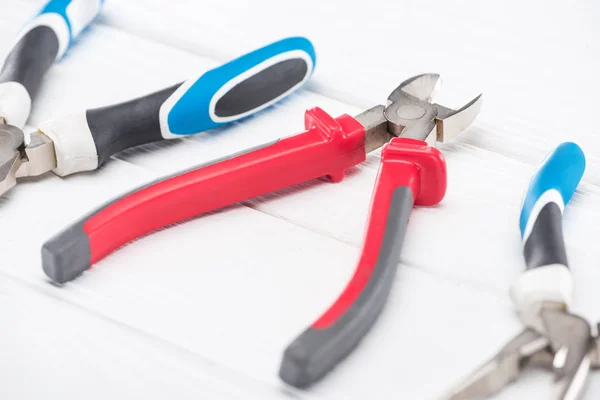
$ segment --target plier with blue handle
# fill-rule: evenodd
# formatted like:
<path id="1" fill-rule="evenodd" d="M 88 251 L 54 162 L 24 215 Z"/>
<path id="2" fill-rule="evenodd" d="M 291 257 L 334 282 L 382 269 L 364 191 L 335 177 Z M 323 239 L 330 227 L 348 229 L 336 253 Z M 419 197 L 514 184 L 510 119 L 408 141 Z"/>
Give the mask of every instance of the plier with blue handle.
<path id="1" fill-rule="evenodd" d="M 0 75 L 0 191 L 0 195 L 15 186 L 19 177 L 36 176 L 51 171 L 60 176 L 96 169 L 117 152 L 136 146 L 165 139 L 181 138 L 236 121 L 262 110 L 287 96 L 305 83 L 312 74 L 316 60 L 315 51 L 310 41 L 302 37 L 290 37 L 270 44 L 193 78 L 148 95 L 115 105 L 80 112 L 41 123 L 36 132 L 32 133 L 27 145 L 22 131 L 31 107 L 31 100 L 49 66 L 62 56 L 72 40 L 97 14 L 102 4 L 101 0 L 51 0 L 37 17 L 30 22 L 10 53 Z"/>
<path id="2" fill-rule="evenodd" d="M 583 175 L 586 163 L 584 154 L 577 144 L 568 142 L 561 144 L 546 157 L 534 175 L 524 196 L 520 218 L 520 226 L 526 270 L 511 287 L 511 295 L 525 329 L 514 338 L 494 357 L 479 368 L 443 398 L 447 400 L 478 399 L 492 395 L 517 378 L 526 366 L 540 366 L 552 370 L 555 378 L 553 400 L 575 400 L 581 396 L 588 373 L 591 368 L 600 368 L 600 339 L 593 335 L 591 325 L 583 318 L 568 311 L 572 298 L 574 283 L 568 264 L 562 229 L 562 215 L 564 208 L 574 193 Z"/>

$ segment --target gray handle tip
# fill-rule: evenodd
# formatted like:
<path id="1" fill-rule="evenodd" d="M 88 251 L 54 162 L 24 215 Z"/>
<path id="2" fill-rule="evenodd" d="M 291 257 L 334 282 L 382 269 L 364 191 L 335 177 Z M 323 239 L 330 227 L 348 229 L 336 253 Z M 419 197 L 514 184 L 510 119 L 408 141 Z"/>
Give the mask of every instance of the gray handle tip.
<path id="1" fill-rule="evenodd" d="M 311 374 L 310 365 L 310 356 L 302 344 L 295 341 L 285 350 L 279 372 L 279 377 L 286 383 L 297 388 L 303 388 L 308 386 L 314 382 L 317 378 Z"/>
<path id="2" fill-rule="evenodd" d="M 56 284 L 63 284 L 74 279 L 90 267 L 91 256 L 90 251 L 90 244 L 88 236 L 84 232 L 81 224 L 76 224 L 55 236 L 44 244 L 41 251 L 42 261 L 42 267 L 45 274 Z"/>

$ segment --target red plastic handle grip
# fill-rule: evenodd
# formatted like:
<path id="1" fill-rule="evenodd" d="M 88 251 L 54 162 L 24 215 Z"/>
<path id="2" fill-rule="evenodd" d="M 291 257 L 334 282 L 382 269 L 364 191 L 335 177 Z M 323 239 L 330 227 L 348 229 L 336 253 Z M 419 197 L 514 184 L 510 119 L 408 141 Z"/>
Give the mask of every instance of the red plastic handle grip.
<path id="1" fill-rule="evenodd" d="M 323 176 L 329 176 L 333 182 L 342 180 L 345 170 L 365 160 L 365 131 L 360 123 L 346 114 L 334 119 L 318 107 L 305 112 L 305 132 L 279 140 L 273 144 L 207 165 L 200 166 L 179 175 L 161 180 L 127 194 L 92 213 L 57 235 L 45 244 L 42 250 L 42 260 L 44 271 L 54 282 L 63 283 L 73 279 L 112 251 L 139 237 L 171 224 L 254 197 Z"/>
<path id="2" fill-rule="evenodd" d="M 280 370 L 280 377 L 293 386 L 304 387 L 320 379 L 340 361 L 349 354 L 376 321 L 389 295 L 399 260 L 406 227 L 413 204 L 433 205 L 442 200 L 446 190 L 446 166 L 442 153 L 423 142 L 412 139 L 395 138 L 382 150 L 382 161 L 375 186 L 362 253 L 354 275 L 342 293 L 330 308 L 295 340 L 285 351 Z"/>
<path id="3" fill-rule="evenodd" d="M 361 257 L 353 277 L 337 301 L 311 326 L 316 329 L 326 329 L 340 319 L 356 301 L 363 292 L 373 274 L 376 265 L 379 257 L 390 215 L 392 201 L 397 189 L 402 187 L 410 189 L 411 199 L 403 195 L 409 211 L 415 205 L 433 205 L 442 200 L 446 190 L 446 167 L 444 158 L 438 150 L 421 141 L 413 139 L 395 138 L 383 149 L 380 169 L 376 182 Z"/>

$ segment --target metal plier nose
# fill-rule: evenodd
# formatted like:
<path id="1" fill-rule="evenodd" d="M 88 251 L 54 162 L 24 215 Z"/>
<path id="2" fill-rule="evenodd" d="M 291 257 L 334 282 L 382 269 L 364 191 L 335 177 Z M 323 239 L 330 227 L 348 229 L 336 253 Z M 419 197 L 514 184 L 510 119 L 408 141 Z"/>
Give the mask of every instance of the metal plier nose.
<path id="1" fill-rule="evenodd" d="M 568 311 L 573 291 L 573 279 L 568 265 L 562 230 L 562 211 L 578 186 L 585 169 L 585 155 L 576 143 L 567 142 L 560 145 L 546 157 L 534 175 L 523 200 L 520 224 L 526 270 L 511 287 L 511 297 L 516 305 L 525 329 L 500 350 L 493 358 L 481 366 L 442 399 L 449 400 L 481 399 L 492 395 L 517 378 L 527 366 L 538 366 L 551 370 L 555 377 L 553 400 L 576 400 L 582 395 L 587 375 L 591 368 L 600 368 L 600 342 L 589 323 L 583 318 Z"/>
<path id="2" fill-rule="evenodd" d="M 432 98 L 440 82 L 440 74 L 428 73 L 415 76 L 402 82 L 388 97 L 386 106 L 378 105 L 354 117 L 366 128 L 366 151 L 369 152 L 380 147 L 395 137 L 411 138 L 424 141 L 431 145 L 436 142 L 445 142 L 456 137 L 470 125 L 479 113 L 482 103 L 482 95 L 480 94 L 458 110 L 452 109 L 432 102 Z"/>
<path id="3" fill-rule="evenodd" d="M 429 102 L 439 78 L 438 74 L 423 74 L 404 81 L 390 96 L 388 106 L 378 105 L 354 117 L 345 114 L 334 118 L 318 107 L 307 110 L 304 117 L 305 131 L 190 170 L 158 181 L 129 193 L 92 212 L 47 241 L 42 248 L 42 268 L 53 282 L 60 284 L 73 280 L 111 252 L 139 237 L 166 226 L 233 204 L 310 180 L 327 176 L 334 182 L 342 181 L 346 170 L 364 161 L 368 152 L 383 146 L 380 166 L 373 194 L 362 251 L 353 277 L 336 301 L 285 349 L 278 374 L 283 381 L 297 387 L 306 387 L 321 379 L 355 348 L 377 319 L 386 302 L 399 261 L 404 236 L 413 205 L 435 205 L 445 196 L 447 177 L 445 160 L 440 151 L 423 141 L 435 139 L 445 140 L 456 135 L 473 121 L 481 104 L 481 95 L 457 111 Z"/>
<path id="4" fill-rule="evenodd" d="M 35 132 L 30 135 L 30 143 L 26 146 L 25 144 L 23 131 L 17 127 L 0 123 L 0 195 L 14 187 L 17 183 L 16 178 L 32 176 L 37 176 L 56 168 L 56 160 L 53 141 L 47 136 L 39 132 Z"/>

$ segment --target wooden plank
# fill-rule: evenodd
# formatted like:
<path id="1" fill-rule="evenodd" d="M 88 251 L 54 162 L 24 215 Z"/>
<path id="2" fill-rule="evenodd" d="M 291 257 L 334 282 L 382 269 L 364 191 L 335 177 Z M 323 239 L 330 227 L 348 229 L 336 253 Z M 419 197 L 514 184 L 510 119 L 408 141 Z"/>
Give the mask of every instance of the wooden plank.
<path id="1" fill-rule="evenodd" d="M 118 398 L 175 398 L 188 399 L 207 397 L 217 399 L 274 399 L 281 398 L 277 390 L 219 364 L 190 353 L 168 342 L 157 340 L 142 332 L 133 330 L 109 319 L 68 304 L 52 295 L 45 294 L 0 275 L 0 319 L 3 328 L 0 332 L 0 344 L 4 362 L 0 363 L 1 386 L 0 397 L 9 399 L 50 398 L 74 399 L 79 398 L 95 399 Z"/>

